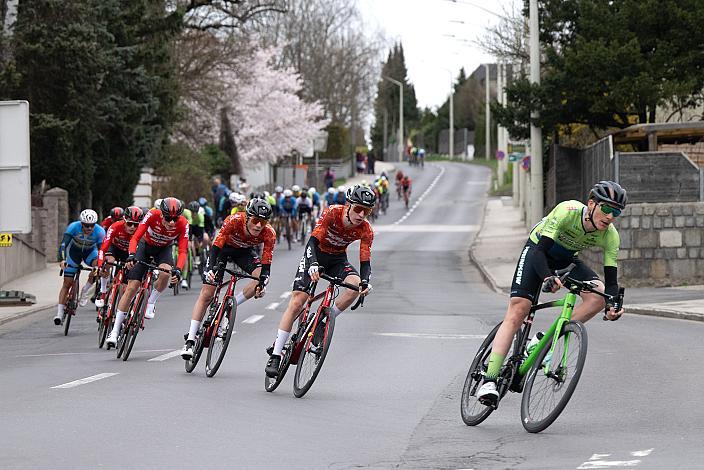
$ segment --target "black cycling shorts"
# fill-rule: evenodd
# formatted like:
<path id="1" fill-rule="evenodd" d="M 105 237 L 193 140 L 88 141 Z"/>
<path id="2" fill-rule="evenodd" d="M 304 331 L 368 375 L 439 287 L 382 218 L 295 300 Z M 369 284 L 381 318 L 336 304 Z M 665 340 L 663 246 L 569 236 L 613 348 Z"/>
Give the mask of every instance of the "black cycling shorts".
<path id="1" fill-rule="evenodd" d="M 534 301 L 541 287 L 544 280 L 537 272 L 535 268 L 535 257 L 537 254 L 537 245 L 529 240 L 524 247 L 519 258 L 513 278 L 510 296 L 524 298 Z M 582 261 L 576 257 L 568 259 L 558 260 L 547 257 L 548 261 L 548 267 L 553 271 L 565 268 L 573 263 L 577 266 L 570 272 L 570 277 L 583 281 L 599 280 L 599 276 Z"/>
<path id="2" fill-rule="evenodd" d="M 174 267 L 174 262 L 172 254 L 172 245 L 160 247 L 149 245 L 143 240 L 141 240 L 138 245 L 135 255 L 136 260 L 146 262 L 157 265 L 164 264 L 168 264 Z M 147 271 L 147 267 L 138 263 L 130 270 L 127 276 L 127 280 L 136 280 L 141 281 Z"/>
<path id="3" fill-rule="evenodd" d="M 255 248 L 237 248 L 226 245 L 219 251 L 218 260 L 213 260 L 214 262 L 208 265 L 215 269 L 219 263 L 223 261 L 227 263 L 232 262 L 245 272 L 251 275 L 254 270 L 263 266 Z"/>
<path id="4" fill-rule="evenodd" d="M 189 225 L 189 232 L 193 238 L 197 239 L 200 243 L 203 240 L 204 236 L 204 227 L 197 226 L 195 225 Z"/>
<path id="5" fill-rule="evenodd" d="M 346 254 L 328 254 L 316 249 L 317 262 L 327 275 L 343 279 L 351 275 L 359 276 L 358 272 L 352 264 L 348 260 Z M 292 289 L 295 291 L 305 291 L 309 288 L 311 281 L 308 271 L 310 258 L 306 257 L 305 252 L 300 261 L 294 280 Z M 306 252 L 309 248 L 310 247 L 306 247 Z"/>
<path id="6" fill-rule="evenodd" d="M 125 261 L 128 256 L 128 252 L 117 247 L 113 244 L 111 244 L 108 249 L 105 253 L 106 256 L 110 256 L 114 257 L 118 261 Z"/>

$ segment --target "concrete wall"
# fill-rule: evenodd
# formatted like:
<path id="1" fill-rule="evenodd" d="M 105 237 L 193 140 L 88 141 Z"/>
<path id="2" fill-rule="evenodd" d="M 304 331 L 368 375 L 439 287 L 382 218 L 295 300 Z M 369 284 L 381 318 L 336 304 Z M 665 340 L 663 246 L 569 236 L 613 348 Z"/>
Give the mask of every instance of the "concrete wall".
<path id="1" fill-rule="evenodd" d="M 625 286 L 678 286 L 704 283 L 704 206 L 704 202 L 692 202 L 690 203 L 662 203 L 630 204 L 616 223 L 621 239 L 621 249 L 619 253 L 619 279 Z M 602 277 L 603 256 L 601 250 L 588 250 L 579 255 Z"/>

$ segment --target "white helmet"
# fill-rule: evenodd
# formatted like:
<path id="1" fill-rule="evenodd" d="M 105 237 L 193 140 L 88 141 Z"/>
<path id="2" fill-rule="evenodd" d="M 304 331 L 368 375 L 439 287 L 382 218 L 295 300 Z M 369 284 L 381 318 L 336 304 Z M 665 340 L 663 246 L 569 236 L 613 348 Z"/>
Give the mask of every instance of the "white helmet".
<path id="1" fill-rule="evenodd" d="M 283 187 L 279 185 L 280 186 L 276 186 L 274 190 L 276 193 L 280 193 L 283 192 Z"/>
<path id="2" fill-rule="evenodd" d="M 264 195 L 266 198 L 270 197 L 271 194 L 267 191 L 264 191 Z"/>
<path id="3" fill-rule="evenodd" d="M 161 204 L 161 203 L 163 199 L 159 198 L 154 203 L 154 207 L 156 208 L 160 208 Z"/>
<path id="4" fill-rule="evenodd" d="M 313 194 L 317 192 L 315 187 L 310 187 L 308 192 L 312 195 Z"/>
<path id="5" fill-rule="evenodd" d="M 287 189 L 283 191 L 283 196 L 285 197 L 289 197 L 293 196 L 293 191 L 289 189 Z"/>
<path id="6" fill-rule="evenodd" d="M 246 198 L 245 196 L 241 194 L 236 192 L 232 192 L 229 196 L 229 199 L 232 204 L 236 205 L 240 205 L 246 202 Z"/>
<path id="7" fill-rule="evenodd" d="M 329 187 L 327 191 L 328 193 L 329 194 L 335 194 L 336 192 L 335 188 L 331 187 L 330 188 Z"/>
<path id="8" fill-rule="evenodd" d="M 85 209 L 87 210 L 83 210 L 80 214 L 80 222 L 84 224 L 93 224 L 97 223 L 98 217 L 97 213 L 94 210 L 90 209 Z"/>
<path id="9" fill-rule="evenodd" d="M 300 192 L 301 190 L 300 186 L 298 185 L 293 185 L 291 189 L 294 192 Z"/>
<path id="10" fill-rule="evenodd" d="M 338 185 L 337 191 L 340 192 L 345 192 L 345 187 L 344 185 L 340 185 L 339 187 Z"/>

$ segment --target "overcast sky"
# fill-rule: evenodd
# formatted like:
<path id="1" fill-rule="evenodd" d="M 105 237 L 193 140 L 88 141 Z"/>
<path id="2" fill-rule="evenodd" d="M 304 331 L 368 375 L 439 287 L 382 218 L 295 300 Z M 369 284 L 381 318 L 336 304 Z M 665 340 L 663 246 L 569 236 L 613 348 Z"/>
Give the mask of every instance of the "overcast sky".
<path id="1" fill-rule="evenodd" d="M 452 71 L 452 76 L 456 77 L 463 65 L 468 75 L 483 63 L 495 61 L 481 50 L 471 41 L 483 36 L 486 27 L 497 24 L 500 19 L 484 10 L 490 10 L 499 14 L 503 13 L 502 5 L 510 5 L 516 0 L 459 0 L 455 2 L 448 0 L 358 0 L 360 10 L 370 28 L 383 30 L 390 41 L 401 40 L 403 44 L 409 80 L 414 85 L 419 106 L 435 108 L 441 105 L 449 94 L 450 84 L 450 73 L 444 68 Z M 459 39 L 444 36 L 452 35 Z"/>

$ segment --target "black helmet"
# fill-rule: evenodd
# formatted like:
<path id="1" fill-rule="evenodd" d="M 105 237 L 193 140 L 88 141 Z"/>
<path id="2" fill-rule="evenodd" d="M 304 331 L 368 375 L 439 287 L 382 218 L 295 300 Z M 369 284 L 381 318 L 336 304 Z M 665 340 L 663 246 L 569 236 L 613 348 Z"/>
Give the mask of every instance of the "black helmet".
<path id="1" fill-rule="evenodd" d="M 199 205 L 198 201 L 191 201 L 188 205 L 189 210 L 190 210 L 195 214 L 197 214 L 200 208 L 200 203 Z"/>
<path id="2" fill-rule="evenodd" d="M 612 205 L 620 209 L 624 209 L 626 207 L 628 199 L 626 190 L 621 187 L 618 183 L 611 181 L 600 181 L 592 188 L 589 194 L 589 199 L 593 199 L 597 202 Z"/>
<path id="3" fill-rule="evenodd" d="M 358 204 L 369 208 L 373 208 L 376 203 L 376 196 L 374 192 L 367 187 L 357 184 L 347 190 L 346 194 L 346 198 L 347 202 L 354 204 Z"/>
<path id="4" fill-rule="evenodd" d="M 267 220 L 271 218 L 272 213 L 272 209 L 269 203 L 262 199 L 255 198 L 250 200 L 247 205 L 245 210 L 247 215 L 261 218 Z"/>

